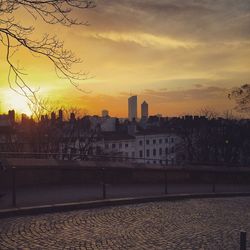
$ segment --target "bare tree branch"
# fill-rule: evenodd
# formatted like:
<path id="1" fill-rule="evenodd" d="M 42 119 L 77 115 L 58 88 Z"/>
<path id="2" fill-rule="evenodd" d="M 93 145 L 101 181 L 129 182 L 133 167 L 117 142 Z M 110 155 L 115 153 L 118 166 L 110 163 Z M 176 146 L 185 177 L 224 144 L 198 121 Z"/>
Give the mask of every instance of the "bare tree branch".
<path id="1" fill-rule="evenodd" d="M 86 92 L 80 88 L 79 82 L 87 78 L 87 73 L 81 72 L 74 72 L 72 69 L 73 65 L 81 62 L 80 58 L 76 57 L 73 52 L 64 48 L 64 43 L 60 41 L 53 35 L 45 34 L 42 39 L 38 40 L 31 38 L 31 36 L 35 31 L 35 27 L 32 26 L 26 27 L 14 20 L 15 12 L 20 9 L 24 10 L 35 19 L 41 18 L 46 24 L 60 24 L 65 26 L 80 25 L 88 25 L 88 23 L 79 21 L 75 18 L 72 17 L 72 11 L 76 9 L 86 9 L 95 7 L 94 1 L 88 0 L 0 0 L 0 42 L 6 49 L 6 60 L 9 66 L 8 80 L 9 82 L 10 88 L 19 94 L 25 96 L 29 100 L 32 105 L 39 105 L 39 101 L 36 95 L 38 90 L 32 89 L 26 81 L 24 72 L 12 61 L 12 57 L 19 48 L 24 48 L 36 56 L 42 56 L 48 58 L 50 62 L 54 65 L 57 75 L 61 78 L 66 79 L 76 88 L 81 91 Z"/>

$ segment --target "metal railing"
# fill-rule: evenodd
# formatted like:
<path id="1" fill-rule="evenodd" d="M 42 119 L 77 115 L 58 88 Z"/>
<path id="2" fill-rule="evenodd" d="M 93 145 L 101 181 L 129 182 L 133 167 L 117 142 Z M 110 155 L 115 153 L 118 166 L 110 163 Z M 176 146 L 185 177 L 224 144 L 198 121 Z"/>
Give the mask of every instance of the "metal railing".
<path id="1" fill-rule="evenodd" d="M 122 170 L 130 171 L 135 172 L 133 171 L 145 172 L 150 171 L 150 177 L 154 173 L 159 173 L 163 180 L 164 181 L 160 183 L 164 185 L 164 195 L 169 195 L 169 185 L 171 182 L 169 178 L 170 173 L 174 173 L 181 174 L 185 173 L 188 174 L 195 174 L 201 177 L 204 175 L 209 175 L 210 180 L 203 183 L 204 184 L 212 185 L 209 193 L 218 193 L 216 188 L 218 184 L 220 184 L 218 177 L 222 178 L 224 173 L 226 175 L 229 173 L 225 171 L 217 171 L 205 170 L 171 169 L 157 169 L 147 168 L 149 169 L 142 168 L 134 169 L 136 168 L 131 168 L 97 167 L 94 168 L 92 167 L 63 166 L 63 167 L 60 166 L 56 167 L 51 167 L 47 168 L 39 167 L 10 167 L 11 173 L 11 180 L 12 186 L 11 184 L 12 194 L 12 206 L 15 207 L 17 206 L 17 181 L 18 177 L 17 173 L 20 171 L 41 170 L 71 170 L 79 172 L 84 171 L 95 171 L 99 172 L 101 179 L 98 185 L 101 185 L 102 193 L 102 199 L 106 199 L 108 195 L 107 191 L 107 187 L 110 183 L 109 184 L 108 178 L 110 173 L 114 174 L 118 174 Z M 250 175 L 250 171 L 246 173 Z M 242 174 L 240 171 L 238 174 Z M 237 171 L 236 172 L 236 176 L 237 178 Z"/>

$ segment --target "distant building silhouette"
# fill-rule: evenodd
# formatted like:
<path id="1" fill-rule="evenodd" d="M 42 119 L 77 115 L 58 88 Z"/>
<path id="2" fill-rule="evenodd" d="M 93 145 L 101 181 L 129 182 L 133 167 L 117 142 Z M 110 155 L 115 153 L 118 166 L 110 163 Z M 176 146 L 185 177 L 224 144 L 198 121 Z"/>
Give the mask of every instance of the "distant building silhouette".
<path id="1" fill-rule="evenodd" d="M 56 119 L 56 115 L 55 112 L 52 112 L 51 115 L 51 120 L 53 123 Z"/>
<path id="2" fill-rule="evenodd" d="M 63 110 L 60 109 L 58 113 L 59 115 L 59 121 L 63 121 Z"/>
<path id="3" fill-rule="evenodd" d="M 141 105 L 141 119 L 147 119 L 148 117 L 148 104 L 145 100 Z"/>
<path id="4" fill-rule="evenodd" d="M 70 115 L 70 121 L 75 121 L 76 119 L 75 113 L 73 112 L 71 112 Z"/>
<path id="5" fill-rule="evenodd" d="M 108 117 L 109 115 L 109 111 L 107 110 L 102 110 L 102 117 Z"/>
<path id="6" fill-rule="evenodd" d="M 8 113 L 10 122 L 12 123 L 10 124 L 14 124 L 15 122 L 15 111 L 13 110 L 9 110 Z"/>
<path id="7" fill-rule="evenodd" d="M 101 122 L 100 127 L 101 125 L 101 131 L 109 132 L 114 131 L 112 132 L 116 131 L 116 118 L 113 118 L 106 116 L 99 122 Z"/>
<path id="8" fill-rule="evenodd" d="M 130 121 L 138 119 L 137 118 L 137 96 L 132 96 L 128 98 L 128 117 Z"/>
<path id="9" fill-rule="evenodd" d="M 27 123 L 30 119 L 29 118 L 26 114 L 22 113 L 21 116 L 21 122 L 22 124 Z"/>

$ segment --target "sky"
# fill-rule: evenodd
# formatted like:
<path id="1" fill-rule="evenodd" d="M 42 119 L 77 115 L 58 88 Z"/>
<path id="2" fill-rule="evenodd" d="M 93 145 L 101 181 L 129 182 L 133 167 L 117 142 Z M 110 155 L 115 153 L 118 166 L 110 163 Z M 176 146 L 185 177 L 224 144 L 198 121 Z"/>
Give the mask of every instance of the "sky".
<path id="1" fill-rule="evenodd" d="M 39 95 L 45 98 L 49 98 L 51 102 L 58 101 L 65 105 L 81 108 L 87 110 L 89 114 L 100 114 L 102 109 L 108 109 L 111 116 L 127 117 L 127 100 L 130 95 L 138 95 L 138 106 L 145 100 L 149 103 L 149 114 L 161 114 L 165 116 L 171 116 L 187 114 L 198 114 L 202 108 L 210 108 L 220 112 L 232 109 L 234 105 L 233 101 L 228 100 L 227 95 L 231 88 L 250 82 L 250 4 L 249 0 L 145 0 L 96 0 L 96 8 L 77 11 L 72 14 L 80 20 L 88 21 L 91 25 L 66 28 L 58 25 L 46 25 L 26 14 L 23 22 L 31 23 L 36 27 L 34 36 L 41 36 L 46 32 L 57 35 L 59 39 L 64 40 L 66 48 L 70 49 L 84 61 L 75 67 L 88 73 L 88 79 L 81 82 L 80 86 L 86 93 L 80 92 L 69 83 L 57 77 L 52 66 L 46 58 L 39 58 L 29 55 L 27 51 L 19 51 L 13 59 L 25 69 L 27 82 L 34 88 L 39 88 Z M 8 67 L 4 62 L 4 58 L 0 54 L 1 64 L 0 69 L 3 73 L 0 77 L 0 86 L 3 97 L 0 104 L 3 109 L 15 108 L 20 111 L 28 113 L 25 101 L 8 89 L 7 72 Z"/>

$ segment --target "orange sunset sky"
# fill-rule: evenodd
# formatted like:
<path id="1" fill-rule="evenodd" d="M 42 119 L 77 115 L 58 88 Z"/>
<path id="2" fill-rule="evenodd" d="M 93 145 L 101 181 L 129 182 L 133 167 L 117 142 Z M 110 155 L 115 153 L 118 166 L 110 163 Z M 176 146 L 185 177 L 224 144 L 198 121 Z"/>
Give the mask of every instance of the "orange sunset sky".
<path id="1" fill-rule="evenodd" d="M 56 34 L 58 38 L 65 41 L 65 47 L 71 50 L 84 61 L 75 67 L 89 73 L 89 79 L 80 83 L 81 88 L 89 92 L 85 94 L 77 90 L 68 82 L 57 77 L 53 67 L 47 59 L 42 57 L 34 57 L 27 51 L 21 50 L 13 56 L 13 61 L 22 67 L 28 75 L 24 77 L 32 88 L 39 88 L 39 95 L 48 98 L 53 102 L 58 101 L 64 105 L 75 106 L 87 110 L 91 114 L 100 114 L 102 109 L 108 109 L 112 116 L 127 117 L 127 99 L 131 93 L 138 95 L 139 104 L 144 100 L 148 101 L 150 114 L 160 113 L 169 116 L 191 113 L 197 113 L 201 108 L 208 107 L 214 108 L 219 112 L 232 108 L 234 103 L 228 100 L 227 95 L 230 88 L 250 82 L 250 0 L 157 0 L 96 0 L 96 8 L 72 12 L 79 20 L 88 21 L 90 26 L 66 27 L 44 24 L 40 20 L 36 20 L 24 10 L 20 10 L 15 16 L 24 24 L 35 25 L 34 37 L 39 38 L 45 33 Z M 19 112 L 29 113 L 25 99 L 19 96 L 9 89 L 7 76 L 8 66 L 4 59 L 4 47 L 0 44 L 0 72 L 1 112 L 14 108 Z"/>

